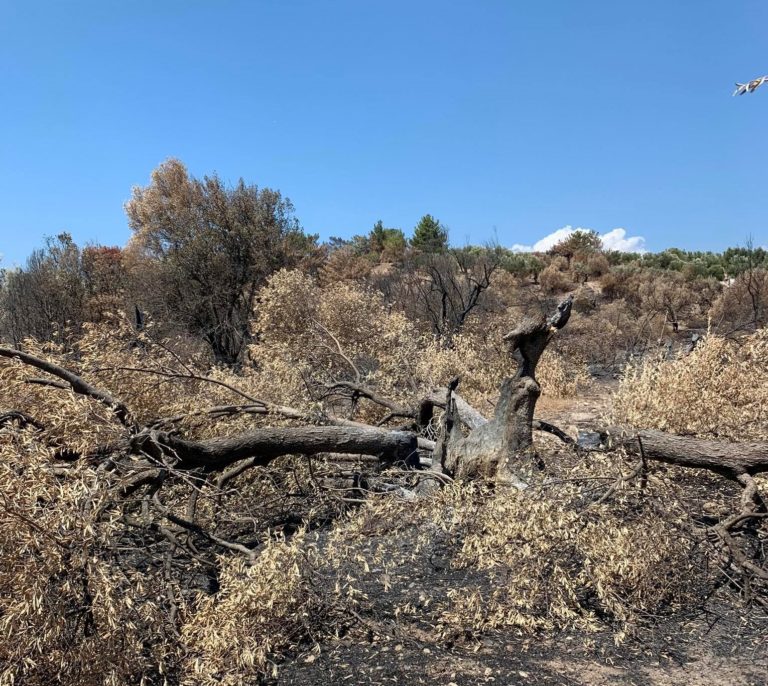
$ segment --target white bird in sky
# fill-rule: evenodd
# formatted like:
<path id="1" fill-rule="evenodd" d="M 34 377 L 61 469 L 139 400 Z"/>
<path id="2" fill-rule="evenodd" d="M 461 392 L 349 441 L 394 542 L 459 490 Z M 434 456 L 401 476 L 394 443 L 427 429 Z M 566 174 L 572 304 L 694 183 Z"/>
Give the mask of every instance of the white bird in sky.
<path id="1" fill-rule="evenodd" d="M 736 82 L 737 87 L 732 96 L 741 95 L 746 93 L 750 93 L 754 92 L 757 88 L 768 81 L 768 75 L 758 78 L 753 80 L 745 84 Z"/>

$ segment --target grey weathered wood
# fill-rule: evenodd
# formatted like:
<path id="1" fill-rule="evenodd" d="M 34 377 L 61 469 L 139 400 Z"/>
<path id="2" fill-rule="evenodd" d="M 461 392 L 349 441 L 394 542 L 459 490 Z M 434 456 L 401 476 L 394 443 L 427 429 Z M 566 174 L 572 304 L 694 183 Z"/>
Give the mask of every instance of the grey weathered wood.
<path id="1" fill-rule="evenodd" d="M 221 469 L 241 459 L 253 458 L 253 466 L 265 465 L 277 457 L 288 454 L 314 454 L 325 452 L 372 455 L 387 463 L 402 462 L 411 465 L 418 464 L 417 437 L 412 433 L 353 427 L 329 426 L 304 426 L 259 429 L 231 437 L 222 437 L 199 441 L 190 441 L 174 436 L 160 433 L 153 438 L 157 443 L 170 449 L 179 459 L 178 468 L 202 467 L 208 469 Z"/>
<path id="2" fill-rule="evenodd" d="M 468 437 L 460 436 L 455 428 L 448 442 L 445 470 L 459 478 L 472 478 L 483 477 L 509 483 L 523 489 L 536 470 L 538 460 L 533 447 L 532 436 L 535 406 L 541 390 L 535 376 L 536 367 L 541 356 L 556 331 L 565 326 L 571 315 L 572 295 L 559 304 L 556 312 L 548 318 L 528 318 L 504 337 L 518 365 L 517 373 L 503 382 L 493 418 L 470 433 Z"/>
<path id="3" fill-rule="evenodd" d="M 659 461 L 680 466 L 706 469 L 729 476 L 744 474 L 752 475 L 768 471 L 768 442 L 741 442 L 735 443 L 722 440 L 708 440 L 676 435 L 654 430 L 640 430 L 624 427 L 612 427 L 605 431 L 609 448 L 623 447 L 630 453 L 639 455 L 644 454 L 647 459 Z"/>
<path id="4" fill-rule="evenodd" d="M 488 419 L 481 414 L 478 410 L 473 407 L 462 397 L 456 393 L 452 393 L 452 397 L 458 420 L 471 430 L 474 430 L 487 423 Z M 445 408 L 446 404 L 446 388 L 439 388 L 431 391 L 429 395 L 424 398 L 421 405 L 422 408 L 430 406 L 430 418 L 431 416 L 431 407 L 438 407 Z"/>

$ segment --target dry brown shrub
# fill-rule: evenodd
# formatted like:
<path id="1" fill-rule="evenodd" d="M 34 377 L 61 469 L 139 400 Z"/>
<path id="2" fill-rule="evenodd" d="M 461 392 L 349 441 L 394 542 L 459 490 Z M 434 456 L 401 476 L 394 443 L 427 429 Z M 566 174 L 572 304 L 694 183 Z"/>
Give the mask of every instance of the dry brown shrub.
<path id="1" fill-rule="evenodd" d="M 709 314 L 712 321 L 717 331 L 726 335 L 742 331 L 750 331 L 765 325 L 768 320 L 768 270 L 754 269 L 739 275 L 731 285 L 723 289 L 722 293 L 713 304 Z"/>
<path id="2" fill-rule="evenodd" d="M 0 638 L 0 685 L 22 684 L 45 686 L 56 683 L 88 686 L 162 682 L 162 674 L 174 671 L 178 655 L 163 604 L 156 601 L 163 595 L 161 580 L 131 567 L 116 565 L 112 552 L 118 530 L 112 521 L 94 516 L 103 498 L 96 469 L 78 463 L 67 468 L 65 476 L 51 468 L 52 451 L 41 445 L 37 432 L 4 428 L 0 430 Z"/>
<path id="3" fill-rule="evenodd" d="M 601 253 L 590 256 L 587 262 L 587 266 L 588 272 L 591 277 L 599 277 L 610 272 L 610 265 L 605 255 Z"/>
<path id="4" fill-rule="evenodd" d="M 374 265 L 372 261 L 363 256 L 357 255 L 352 248 L 343 247 L 332 252 L 323 263 L 319 271 L 320 282 L 325 286 L 344 281 L 359 281 L 370 275 Z"/>
<path id="5" fill-rule="evenodd" d="M 668 517 L 661 518 L 652 507 L 636 508 L 636 491 L 631 486 L 619 493 L 615 501 L 585 509 L 583 485 L 563 484 L 548 488 L 545 496 L 536 491 L 499 495 L 477 501 L 463 500 L 455 509 L 453 535 L 459 535 L 463 544 L 453 564 L 487 571 L 489 584 L 470 593 L 456 590 L 441 619 L 448 626 L 481 630 L 516 627 L 529 631 L 570 627 L 588 631 L 597 630 L 606 619 L 616 623 L 616 641 L 620 640 L 648 615 L 673 612 L 700 597 L 707 584 L 706 575 L 695 556 L 697 542 L 686 530 L 687 515 L 674 503 L 666 503 Z M 595 470 L 607 475 L 616 468 L 606 461 Z M 667 489 L 658 482 L 658 496 Z"/>
<path id="6" fill-rule="evenodd" d="M 46 426 L 45 437 L 52 442 L 65 441 L 67 446 L 73 450 L 84 451 L 99 444 L 112 442 L 120 436 L 121 428 L 108 408 L 65 390 L 61 390 L 29 382 L 44 376 L 40 372 L 15 360 L 3 359 L 0 363 L 0 408 L 20 410 L 44 422 Z M 71 366 L 75 355 L 71 352 L 65 352 L 65 346 L 53 342 L 42 344 L 30 339 L 25 341 L 25 351 L 46 358 L 60 365 Z"/>
<path id="7" fill-rule="evenodd" d="M 678 434 L 737 440 L 763 439 L 768 433 L 768 367 L 765 363 L 768 352 L 768 330 L 761 330 L 739 342 L 730 341 L 711 334 L 688 355 L 669 361 L 657 358 L 629 367 L 613 400 L 613 421 L 638 427 L 659 429 Z"/>
<path id="8" fill-rule="evenodd" d="M 324 385 L 339 381 L 353 381 L 367 386 L 395 401 L 406 402 L 422 384 L 415 376 L 415 366 L 424 341 L 413 325 L 401 312 L 395 311 L 385 303 L 381 294 L 351 283 L 338 283 L 322 288 L 311 278 L 297 271 L 282 271 L 275 274 L 260 295 L 260 306 L 255 324 L 260 343 L 249 350 L 256 369 L 247 372 L 259 378 L 259 391 L 269 399 L 301 407 L 312 407 Z M 359 409 L 364 421 L 381 419 L 382 410 L 364 403 Z"/>
<path id="9" fill-rule="evenodd" d="M 650 346 L 656 346 L 660 332 L 664 326 L 664 316 L 658 314 L 636 315 L 623 299 L 599 305 L 596 310 L 588 314 L 575 314 L 562 334 L 554 343 L 555 349 L 570 360 L 580 360 L 587 364 L 595 364 L 607 367 L 623 366 L 627 359 L 633 355 L 644 352 Z"/>
<path id="10" fill-rule="evenodd" d="M 449 349 L 436 342 L 427 347 L 419 359 L 417 370 L 421 378 L 432 380 L 434 384 L 444 384 L 450 379 L 458 375 L 461 379 L 460 392 L 471 404 L 486 414 L 492 413 L 502 380 L 516 372 L 516 364 L 501 340 L 509 325 L 509 319 L 486 320 L 483 330 L 471 329 L 455 336 Z M 536 374 L 544 396 L 555 398 L 573 397 L 589 383 L 585 366 L 577 360 L 568 359 L 554 350 L 547 350 L 541 358 Z"/>
<path id="11" fill-rule="evenodd" d="M 598 293 L 592 288 L 585 284 L 578 288 L 574 295 L 573 310 L 576 313 L 589 313 L 594 311 L 597 307 L 597 303 Z"/>
<path id="12" fill-rule="evenodd" d="M 573 289 L 574 283 L 568 272 L 560 269 L 561 265 L 557 262 L 553 262 L 540 273 L 539 280 L 542 289 L 548 293 L 563 293 Z"/>
<path id="13" fill-rule="evenodd" d="M 625 483 L 604 503 L 589 506 L 595 484 L 610 484 L 621 464 L 606 459 L 596 459 L 588 471 L 579 466 L 568 478 L 549 485 L 544 494 L 539 490 L 495 494 L 481 486 L 453 485 L 431 497 L 417 500 L 373 499 L 338 524 L 318 548 L 310 545 L 311 573 L 316 604 L 326 588 L 335 588 L 336 602 L 362 611 L 373 611 L 372 598 L 385 593 L 395 604 L 388 609 L 395 617 L 411 617 L 434 628 L 442 638 L 514 628 L 529 632 L 569 628 L 590 632 L 612 627 L 617 642 L 660 616 L 668 615 L 701 600 L 712 588 L 708 569 L 702 558 L 701 540 L 690 530 L 687 514 L 673 485 L 652 475 L 642 496 L 635 483 Z M 462 582 L 449 587 L 447 594 L 431 583 L 419 588 L 418 599 L 414 599 L 412 580 L 432 568 L 435 552 Z M 268 594 L 259 580 L 252 592 Z M 295 626 L 296 617 L 284 617 L 285 626 Z M 234 639 L 239 646 L 247 642 L 248 630 L 243 638 Z M 317 631 L 328 630 L 328 623 L 320 622 Z M 667 516 L 658 516 L 661 503 Z M 240 611 L 230 607 L 231 616 Z"/>
<path id="14" fill-rule="evenodd" d="M 151 323 L 139 334 L 124 315 L 111 314 L 102 323 L 85 323 L 82 336 L 66 346 L 52 343 L 41 344 L 33 340 L 25 341 L 25 351 L 50 360 L 81 375 L 126 403 L 135 414 L 135 419 L 143 423 L 159 418 L 193 413 L 213 406 L 244 402 L 243 398 L 224 386 L 198 378 L 205 376 L 222 383 L 233 385 L 247 393 L 259 390 L 252 375 L 239 375 L 226 368 L 210 368 L 208 355 L 200 353 L 186 354 L 183 365 L 174 349 L 181 347 L 176 340 L 159 340 Z M 40 372 L 19 362 L 2 359 L 0 363 L 0 407 L 21 410 L 42 421 L 46 426 L 45 437 L 67 443 L 67 447 L 84 454 L 100 445 L 110 445 L 121 436 L 123 428 L 108 408 L 85 397 L 29 382 L 41 376 Z M 255 420 L 238 417 L 230 425 L 194 422 L 180 422 L 194 436 L 202 438 L 235 426 L 244 428 Z"/>
<path id="15" fill-rule="evenodd" d="M 296 648 L 311 636 L 317 638 L 326 633 L 333 617 L 338 615 L 341 602 L 330 602 L 323 589 L 316 586 L 318 569 L 322 564 L 315 547 L 308 542 L 304 533 L 297 533 L 290 541 L 269 539 L 252 565 L 243 559 L 227 557 L 221 560 L 220 591 L 214 596 L 200 596 L 195 607 L 187 608 L 188 617 L 182 629 L 182 638 L 190 651 L 186 659 L 186 676 L 184 684 L 222 684 L 234 686 L 267 673 L 276 675 L 278 662 L 286 651 Z"/>
<path id="16" fill-rule="evenodd" d="M 585 365 L 577 359 L 566 358 L 566 356 L 554 350 L 547 350 L 542 357 L 536 371 L 536 377 L 542 387 L 542 397 L 561 398 L 567 398 L 576 397 L 581 392 L 590 387 L 591 381 Z"/>
<path id="17" fill-rule="evenodd" d="M 249 350 L 254 367 L 241 372 L 252 392 L 260 397 L 308 411 L 318 408 L 325 388 L 340 380 L 358 383 L 406 407 L 415 407 L 425 394 L 455 376 L 461 377 L 461 393 L 485 414 L 490 414 L 502 380 L 515 372 L 515 364 L 501 339 L 510 326 L 510 315 L 500 313 L 472 318 L 461 333 L 452 338 L 449 345 L 418 333 L 416 326 L 401 312 L 387 305 L 380 293 L 349 283 L 337 283 L 322 288 L 310 277 L 297 271 L 283 271 L 274 275 L 261 293 L 255 328 L 260 342 Z M 553 397 L 571 397 L 586 381 L 585 367 L 577 360 L 567 360 L 554 352 L 546 352 L 540 366 L 543 394 Z M 365 400 L 352 404 L 332 398 L 325 399 L 335 413 L 375 424 L 387 411 Z"/>

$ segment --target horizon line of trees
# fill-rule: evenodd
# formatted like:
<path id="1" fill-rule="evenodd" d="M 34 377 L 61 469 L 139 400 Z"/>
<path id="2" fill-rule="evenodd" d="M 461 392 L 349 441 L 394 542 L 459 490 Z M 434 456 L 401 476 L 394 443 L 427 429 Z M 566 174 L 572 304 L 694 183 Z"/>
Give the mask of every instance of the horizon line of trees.
<path id="1" fill-rule="evenodd" d="M 676 301 L 691 300 L 695 284 L 711 301 L 726 277 L 739 281 L 752 329 L 764 325 L 768 287 L 768 251 L 750 244 L 716 253 L 672 248 L 658 253 L 625 253 L 605 250 L 597 232 L 577 230 L 544 253 L 518 253 L 498 245 L 451 247 L 446 226 L 429 213 L 422 216 L 409 239 L 400 228 L 385 227 L 380 219 L 367 234 L 319 242 L 318 236 L 304 232 L 289 200 L 278 191 L 240 182 L 229 188 L 217 175 L 194 179 L 179 160 L 168 160 L 153 171 L 149 185 L 135 188 L 125 207 L 132 235 L 126 247 L 91 245 L 80 248 L 66 232 L 47 239 L 44 247 L 34 251 L 23 268 L 0 271 L 0 337 L 19 347 L 27 336 L 50 341 L 67 329 L 100 319 L 107 312 L 135 310 L 137 323 L 147 312 L 164 332 L 180 332 L 206 343 L 216 363 L 237 365 L 247 345 L 258 340 L 250 325 L 260 290 L 279 269 L 300 269 L 327 283 L 349 280 L 365 281 L 413 318 L 426 322 L 435 337 L 449 342 L 473 311 L 485 306 L 495 276 L 503 271 L 520 282 L 539 286 L 544 293 L 556 294 L 600 278 L 605 297 L 632 302 L 647 282 L 658 281 L 655 290 L 678 289 Z M 664 307 L 673 321 L 685 307 L 668 302 Z"/>

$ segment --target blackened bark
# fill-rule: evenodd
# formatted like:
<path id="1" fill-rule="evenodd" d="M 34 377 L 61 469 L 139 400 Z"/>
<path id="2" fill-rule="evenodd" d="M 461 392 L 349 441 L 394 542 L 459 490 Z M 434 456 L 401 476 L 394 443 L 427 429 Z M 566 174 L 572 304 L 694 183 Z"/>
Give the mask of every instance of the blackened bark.
<path id="1" fill-rule="evenodd" d="M 685 467 L 707 469 L 731 477 L 743 474 L 753 475 L 768 472 L 768 442 L 745 442 L 733 443 L 722 440 L 706 440 L 684 436 L 680 436 L 654 430 L 638 430 L 620 427 L 612 427 L 604 431 L 608 448 L 622 447 L 632 454 L 643 455 L 648 459 Z"/>
<path id="2" fill-rule="evenodd" d="M 254 460 L 253 466 L 265 465 L 277 457 L 288 454 L 314 454 L 325 452 L 372 455 L 387 463 L 401 462 L 411 466 L 418 465 L 418 449 L 416 436 L 411 433 L 385 430 L 335 426 L 306 426 L 282 428 L 265 428 L 230 437 L 223 437 L 200 441 L 189 441 L 169 434 L 159 433 L 135 439 L 135 449 L 149 451 L 148 441 L 152 441 L 166 452 L 177 456 L 179 462 L 173 466 L 179 469 L 204 468 L 208 470 L 218 470 L 242 459 L 250 458 Z"/>
<path id="3" fill-rule="evenodd" d="M 541 391 L 535 376 L 536 365 L 555 332 L 565 326 L 571 315 L 572 295 L 559 304 L 556 312 L 547 319 L 527 319 L 504 337 L 518 364 L 518 370 L 514 377 L 504 379 L 493 419 L 476 429 L 466 438 L 451 439 L 447 447 L 446 470 L 460 478 L 487 478 L 524 488 L 538 468 L 538 459 L 533 448 L 532 436 L 535 406 Z"/>

